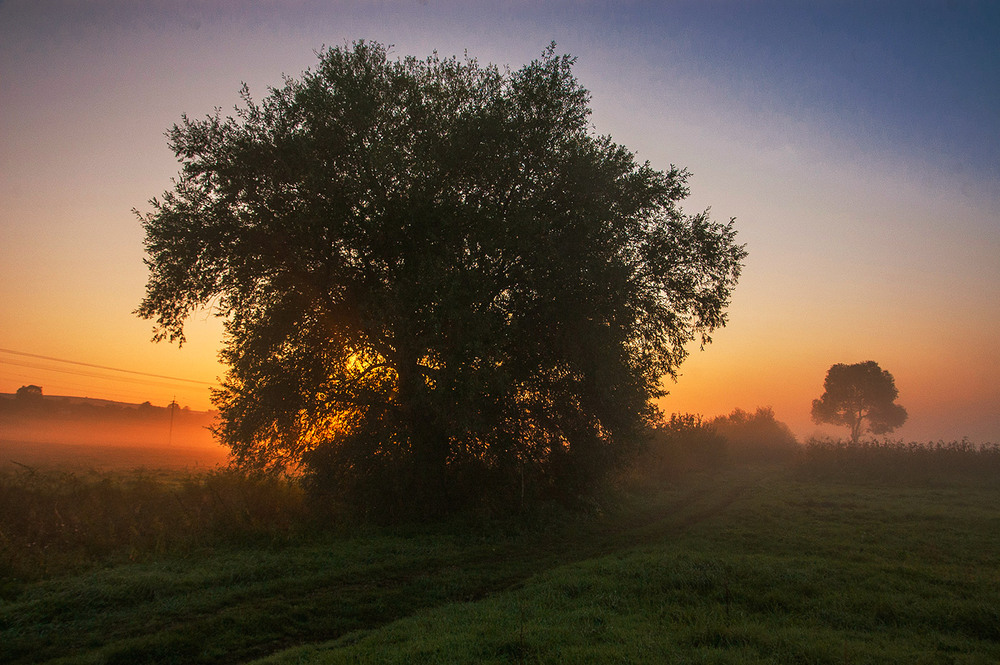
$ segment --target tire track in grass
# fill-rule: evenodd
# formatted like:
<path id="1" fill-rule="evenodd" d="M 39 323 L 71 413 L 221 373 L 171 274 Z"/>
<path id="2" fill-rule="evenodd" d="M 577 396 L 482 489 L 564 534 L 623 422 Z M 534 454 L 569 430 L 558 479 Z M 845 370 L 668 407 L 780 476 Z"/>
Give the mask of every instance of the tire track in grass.
<path id="1" fill-rule="evenodd" d="M 440 603 L 416 606 L 409 612 L 358 630 L 348 631 L 321 639 L 286 645 L 270 654 L 275 655 L 286 649 L 333 641 L 350 633 L 354 642 L 410 614 L 454 602 L 474 602 L 521 588 L 533 578 L 555 568 L 609 555 L 625 550 L 661 542 L 664 538 L 684 531 L 722 513 L 774 473 L 759 473 L 744 478 L 730 487 L 720 487 L 728 478 L 715 479 L 711 485 L 698 484 L 676 500 L 649 510 L 630 514 L 630 519 L 610 521 L 607 517 L 581 533 L 569 533 L 558 539 L 544 544 L 536 542 L 529 548 L 530 555 L 519 557 L 519 565 L 506 574 L 496 575 L 497 558 L 508 560 L 508 556 L 495 552 L 448 562 L 451 569 L 462 564 L 467 571 L 470 566 L 492 572 L 479 584 L 474 586 L 471 593 L 445 598 Z M 524 542 L 513 542 L 511 548 L 524 547 Z"/>
<path id="2" fill-rule="evenodd" d="M 414 613 L 455 602 L 479 600 L 523 586 L 529 579 L 557 567 L 658 542 L 722 513 L 761 480 L 761 476 L 735 478 L 726 476 L 688 480 L 681 487 L 661 493 L 653 503 L 546 531 L 538 530 L 476 543 L 453 551 L 425 532 L 412 539 L 402 537 L 383 554 L 376 548 L 343 561 L 334 555 L 326 565 L 347 565 L 347 569 L 327 570 L 319 566 L 323 545 L 310 544 L 293 547 L 287 552 L 288 566 L 275 566 L 274 559 L 286 556 L 285 551 L 270 552 L 256 565 L 246 562 L 246 583 L 233 586 L 222 576 L 204 587 L 188 612 L 184 612 L 185 598 L 192 598 L 191 580 L 173 564 L 162 589 L 146 597 L 135 598 L 107 617 L 99 607 L 89 607 L 86 598 L 68 599 L 76 618 L 55 635 L 44 625 L 44 612 L 14 625 L 8 650 L 0 647 L 0 660 L 13 663 L 59 661 L 122 663 L 236 663 L 271 655 L 292 647 L 331 641 L 350 633 L 363 635 Z M 85 575 L 66 579 L 66 584 L 79 584 Z M 29 648 L 32 641 L 48 643 L 36 650 Z M 47 584 L 57 593 L 59 579 Z M 103 645 L 94 639 L 95 631 L 102 636 Z"/>

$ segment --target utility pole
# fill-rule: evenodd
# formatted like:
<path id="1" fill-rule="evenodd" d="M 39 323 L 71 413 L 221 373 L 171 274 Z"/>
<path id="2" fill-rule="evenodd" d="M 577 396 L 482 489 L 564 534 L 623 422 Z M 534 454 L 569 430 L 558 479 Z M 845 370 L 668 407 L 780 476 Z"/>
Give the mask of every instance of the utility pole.
<path id="1" fill-rule="evenodd" d="M 174 417 L 174 413 L 177 405 L 176 400 L 176 396 L 174 396 L 170 404 L 170 422 L 168 436 L 168 446 L 172 446 L 172 432 Z"/>

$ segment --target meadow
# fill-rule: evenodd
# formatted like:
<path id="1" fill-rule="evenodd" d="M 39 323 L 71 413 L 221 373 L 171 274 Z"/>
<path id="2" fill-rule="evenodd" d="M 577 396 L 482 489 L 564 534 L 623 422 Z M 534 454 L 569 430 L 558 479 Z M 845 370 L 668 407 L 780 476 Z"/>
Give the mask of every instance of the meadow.
<path id="1" fill-rule="evenodd" d="M 352 522 L 315 508 L 293 481 L 248 478 L 226 471 L 94 471 L 8 467 L 0 474 L 0 663 L 612 663 L 1000 663 L 1000 452 L 962 442 L 924 446 L 815 442 L 783 458 L 698 453 L 699 447 L 664 446 L 658 460 L 584 508 L 544 504 L 525 516 L 488 519 L 466 514 L 438 524 L 381 526 Z"/>

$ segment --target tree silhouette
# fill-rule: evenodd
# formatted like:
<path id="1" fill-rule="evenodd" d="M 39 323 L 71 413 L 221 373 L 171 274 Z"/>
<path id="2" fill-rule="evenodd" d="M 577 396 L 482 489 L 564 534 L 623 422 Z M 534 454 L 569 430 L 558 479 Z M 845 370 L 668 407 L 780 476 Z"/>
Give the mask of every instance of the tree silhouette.
<path id="1" fill-rule="evenodd" d="M 36 385 L 27 385 L 19 387 L 16 393 L 16 399 L 17 399 L 25 403 L 40 403 L 43 398 L 43 392 L 41 387 Z"/>
<path id="2" fill-rule="evenodd" d="M 654 413 L 651 400 L 663 394 L 661 378 L 675 373 L 689 343 L 726 324 L 725 310 L 747 252 L 735 242 L 733 223 L 715 223 L 704 213 L 687 216 L 677 204 L 688 195 L 688 172 L 674 167 L 664 173 L 637 162 L 629 150 L 589 131 L 589 94 L 572 75 L 573 59 L 549 50 L 516 72 L 453 58 L 391 59 L 380 44 L 359 42 L 319 53 L 319 65 L 254 103 L 245 86 L 236 118 L 186 118 L 168 132 L 170 145 L 183 166 L 178 180 L 142 219 L 150 276 L 138 315 L 155 320 L 156 338 L 183 342 L 183 322 L 196 309 L 210 305 L 227 320 L 223 357 L 229 372 L 214 397 L 222 420 L 217 432 L 242 467 L 272 471 L 303 463 L 327 492 L 437 511 L 484 487 L 523 495 L 526 485 L 579 491 L 621 460 Z"/>
<path id="3" fill-rule="evenodd" d="M 820 399 L 814 400 L 812 406 L 812 420 L 818 424 L 827 423 L 837 425 L 845 425 L 850 428 L 852 443 L 857 443 L 862 432 L 866 429 L 874 434 L 887 433 L 902 425 L 907 420 L 907 412 L 902 406 L 895 403 L 898 393 L 893 376 L 872 360 L 854 364 L 835 364 L 828 371 L 824 384 L 824 392 Z"/>

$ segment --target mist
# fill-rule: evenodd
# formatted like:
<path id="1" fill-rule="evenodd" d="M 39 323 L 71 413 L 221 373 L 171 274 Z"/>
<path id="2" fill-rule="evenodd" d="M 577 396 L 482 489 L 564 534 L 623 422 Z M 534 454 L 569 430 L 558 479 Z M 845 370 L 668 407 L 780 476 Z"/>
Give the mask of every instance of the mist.
<path id="1" fill-rule="evenodd" d="M 13 464 L 25 466 L 82 466 L 94 468 L 134 467 L 169 468 L 201 468 L 215 466 L 225 461 L 228 452 L 214 439 L 209 428 L 217 417 L 214 412 L 195 411 L 178 405 L 156 406 L 149 403 L 132 404 L 72 397 L 0 395 L 0 467 Z"/>

